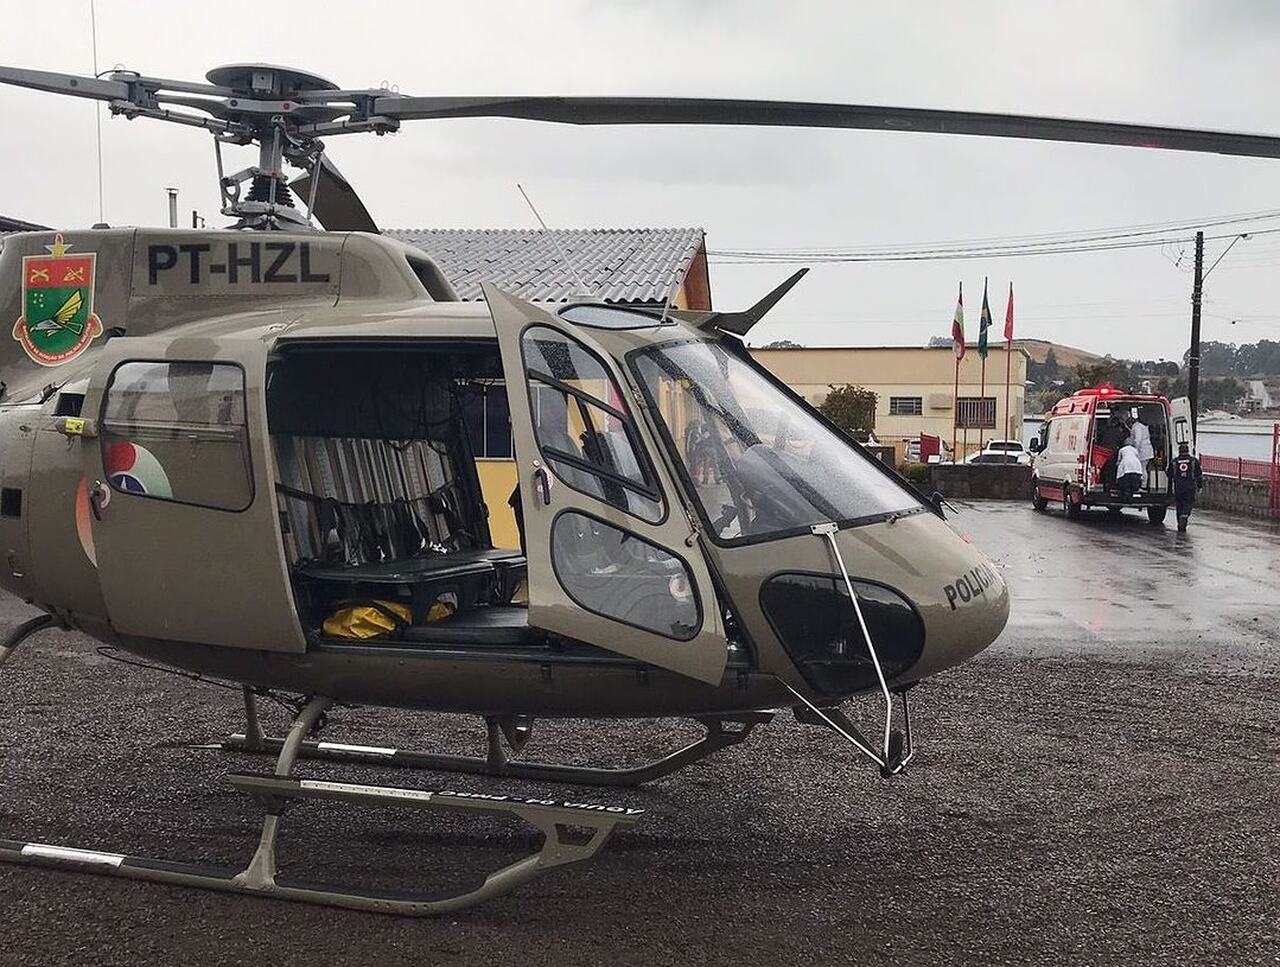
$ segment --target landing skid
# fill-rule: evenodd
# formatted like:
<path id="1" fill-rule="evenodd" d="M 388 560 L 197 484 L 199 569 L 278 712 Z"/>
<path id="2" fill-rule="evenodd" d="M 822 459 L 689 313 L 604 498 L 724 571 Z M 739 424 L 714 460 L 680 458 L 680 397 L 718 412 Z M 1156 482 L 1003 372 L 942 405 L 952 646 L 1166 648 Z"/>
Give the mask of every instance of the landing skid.
<path id="1" fill-rule="evenodd" d="M 755 712 L 720 718 L 697 718 L 706 731 L 702 738 L 658 760 L 639 766 L 627 768 L 592 767 L 513 760 L 526 746 L 532 734 L 532 720 L 513 717 L 487 719 L 488 754 L 478 757 L 312 740 L 302 741 L 297 754 L 302 758 L 342 763 L 445 771 L 517 779 L 532 779 L 595 786 L 637 786 L 678 771 L 721 750 L 742 743 L 756 726 L 771 721 L 773 712 Z M 266 754 L 280 751 L 285 740 L 261 733 L 254 694 L 246 689 L 247 732 L 234 734 L 222 742 L 223 750 Z"/>
<path id="2" fill-rule="evenodd" d="M 455 912 L 504 894 L 550 870 L 592 859 L 617 827 L 634 824 L 643 809 L 485 793 L 470 794 L 455 790 L 434 791 L 294 778 L 292 772 L 306 738 L 332 701 L 323 697 L 312 697 L 298 714 L 286 738 L 279 742 L 279 755 L 273 775 L 230 775 L 232 786 L 257 800 L 267 811 L 256 852 L 243 871 L 233 872 L 200 865 L 78 848 L 0 839 L 0 862 L 61 869 L 370 912 L 421 917 Z M 540 849 L 487 875 L 479 886 L 451 896 L 426 898 L 396 893 L 353 892 L 277 879 L 276 844 L 282 817 L 293 802 L 324 799 L 360 805 L 390 806 L 514 816 L 544 832 Z M 52 620 L 33 619 L 0 642 L 0 663 L 4 662 L 24 637 L 50 624 Z"/>

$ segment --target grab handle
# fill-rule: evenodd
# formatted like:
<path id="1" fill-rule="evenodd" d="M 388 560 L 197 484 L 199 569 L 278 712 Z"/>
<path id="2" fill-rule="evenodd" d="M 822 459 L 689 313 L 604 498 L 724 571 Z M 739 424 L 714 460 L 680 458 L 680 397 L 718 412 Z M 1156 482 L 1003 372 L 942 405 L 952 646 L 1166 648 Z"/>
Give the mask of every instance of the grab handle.
<path id="1" fill-rule="evenodd" d="M 534 468 L 534 477 L 544 505 L 550 505 L 551 501 L 551 497 L 550 492 L 551 488 L 549 474 L 543 466 L 539 465 Z"/>

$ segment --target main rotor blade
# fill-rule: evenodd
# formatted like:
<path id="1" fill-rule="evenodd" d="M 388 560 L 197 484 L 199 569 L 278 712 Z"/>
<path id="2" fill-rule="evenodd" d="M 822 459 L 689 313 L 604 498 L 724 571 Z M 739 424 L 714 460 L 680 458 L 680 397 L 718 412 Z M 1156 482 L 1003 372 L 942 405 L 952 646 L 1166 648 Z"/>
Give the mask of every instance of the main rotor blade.
<path id="1" fill-rule="evenodd" d="M 322 154 L 320 158 L 320 171 L 312 215 L 327 231 L 357 231 L 378 234 L 379 229 L 354 189 L 327 156 Z M 310 195 L 312 180 L 316 175 L 314 169 L 289 183 L 299 199 L 306 200 Z"/>
<path id="2" fill-rule="evenodd" d="M 44 91 L 109 101 L 127 99 L 129 95 L 129 86 L 121 82 L 87 76 L 5 67 L 0 67 L 0 83 Z"/>
<path id="3" fill-rule="evenodd" d="M 992 113 L 807 102 L 643 97 L 551 97 L 473 98 L 386 96 L 376 99 L 372 113 L 402 120 L 475 117 L 502 117 L 584 125 L 657 124 L 775 126 L 862 129 L 1029 139 L 1142 147 L 1254 157 L 1280 158 L 1280 137 L 1111 122 Z"/>

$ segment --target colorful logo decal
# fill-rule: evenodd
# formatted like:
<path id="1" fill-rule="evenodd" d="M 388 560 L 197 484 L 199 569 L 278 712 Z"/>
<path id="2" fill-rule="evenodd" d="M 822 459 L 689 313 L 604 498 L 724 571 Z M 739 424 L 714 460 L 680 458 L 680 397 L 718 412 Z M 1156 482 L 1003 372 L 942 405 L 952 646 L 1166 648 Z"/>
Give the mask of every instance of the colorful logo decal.
<path id="1" fill-rule="evenodd" d="M 66 255 L 70 245 L 64 243 L 62 234 L 57 234 L 52 245 L 46 247 L 50 255 L 25 256 L 23 260 L 23 314 L 13 326 L 13 337 L 20 342 L 30 358 L 42 366 L 57 366 L 76 358 L 103 332 L 102 322 L 93 312 L 94 277 L 96 262 L 96 254 Z"/>
<path id="2" fill-rule="evenodd" d="M 113 487 L 124 492 L 168 498 L 172 497 L 171 486 L 166 473 L 157 458 L 146 448 L 134 443 L 122 442 L 109 445 L 104 456 L 104 468 Z M 91 563 L 97 566 L 88 480 L 81 478 L 75 497 L 75 526 L 82 549 Z M 105 510 L 110 502 L 111 490 L 104 487 L 100 507 Z"/>
<path id="3" fill-rule="evenodd" d="M 134 443 L 122 442 L 109 445 L 104 458 L 104 465 L 112 486 L 123 492 L 168 498 L 172 498 L 171 486 L 163 467 L 155 456 L 146 448 Z"/>
<path id="4" fill-rule="evenodd" d="M 77 534 L 83 550 L 90 562 L 97 567 L 96 551 L 92 529 L 91 518 L 91 511 L 88 498 L 88 482 L 82 478 L 78 486 L 75 501 L 75 521 Z"/>

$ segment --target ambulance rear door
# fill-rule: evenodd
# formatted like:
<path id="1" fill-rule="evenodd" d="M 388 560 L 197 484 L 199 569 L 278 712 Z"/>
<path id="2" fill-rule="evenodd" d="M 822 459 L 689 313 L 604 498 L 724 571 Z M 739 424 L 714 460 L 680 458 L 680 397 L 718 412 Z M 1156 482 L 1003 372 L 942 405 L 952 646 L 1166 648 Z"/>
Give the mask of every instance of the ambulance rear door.
<path id="1" fill-rule="evenodd" d="M 1171 440 L 1173 445 L 1171 457 L 1176 455 L 1180 444 L 1184 442 L 1188 443 L 1191 453 L 1196 453 L 1195 431 L 1190 401 L 1188 397 L 1180 397 L 1170 401 Z"/>

